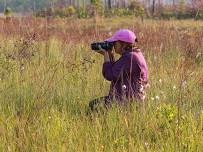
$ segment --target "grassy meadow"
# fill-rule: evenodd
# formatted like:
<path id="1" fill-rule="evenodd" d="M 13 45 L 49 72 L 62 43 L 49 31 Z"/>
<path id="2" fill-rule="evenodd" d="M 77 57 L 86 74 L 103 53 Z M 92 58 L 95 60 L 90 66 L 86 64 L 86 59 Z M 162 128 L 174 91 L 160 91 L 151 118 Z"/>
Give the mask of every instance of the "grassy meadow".
<path id="1" fill-rule="evenodd" d="M 14 18 L 10 20 L 0 19 L 0 151 L 20 151 L 43 151 L 58 152 L 63 151 L 78 152 L 82 151 L 93 152 L 123 152 L 127 151 L 132 152 L 142 151 L 169 152 L 177 151 L 190 152 L 203 152 L 203 28 L 203 22 L 190 20 L 146 20 L 142 21 L 136 18 L 90 19 L 48 19 L 25 17 L 23 18 Z M 102 56 L 90 50 L 90 43 L 94 41 L 100 41 L 112 35 L 119 28 L 127 28 L 136 32 L 139 40 L 139 46 L 142 50 L 148 63 L 150 87 L 147 91 L 147 98 L 145 103 L 134 103 L 128 107 L 114 107 L 104 114 L 94 114 L 90 116 L 86 115 L 88 101 L 101 96 L 107 95 L 110 83 L 103 79 L 101 71 L 103 60 Z"/>

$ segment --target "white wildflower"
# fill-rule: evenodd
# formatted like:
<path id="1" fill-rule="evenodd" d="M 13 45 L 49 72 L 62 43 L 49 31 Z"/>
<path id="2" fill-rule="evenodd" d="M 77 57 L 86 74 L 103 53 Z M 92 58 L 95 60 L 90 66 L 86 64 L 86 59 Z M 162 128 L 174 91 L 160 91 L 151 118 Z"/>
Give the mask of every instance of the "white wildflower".
<path id="1" fill-rule="evenodd" d="M 174 90 L 176 90 L 176 86 L 174 84 L 173 89 Z"/>
<path id="2" fill-rule="evenodd" d="M 22 71 L 25 69 L 24 65 L 21 65 L 20 68 L 21 72 Z"/>
<path id="3" fill-rule="evenodd" d="M 163 99 L 166 99 L 166 95 L 165 95 L 164 91 L 160 91 L 160 93 L 163 97 Z"/>
<path id="4" fill-rule="evenodd" d="M 142 86 L 141 84 L 139 91 L 142 92 L 143 92 L 144 88 L 143 84 Z"/>
<path id="5" fill-rule="evenodd" d="M 150 88 L 151 87 L 149 83 L 148 82 L 145 86 L 145 88 Z"/>
<path id="6" fill-rule="evenodd" d="M 162 83 L 162 79 L 159 79 L 159 83 Z"/>
<path id="7" fill-rule="evenodd" d="M 139 35 L 139 37 L 144 37 L 144 33 L 140 32 Z"/>
<path id="8" fill-rule="evenodd" d="M 184 90 L 187 86 L 187 81 L 185 79 L 183 82 L 182 80 L 181 86 Z"/>
<path id="9" fill-rule="evenodd" d="M 161 98 L 159 96 L 155 96 L 155 99 L 158 100 Z"/>
<path id="10" fill-rule="evenodd" d="M 108 36 L 112 36 L 112 32 L 107 33 L 110 35 Z"/>
<path id="11" fill-rule="evenodd" d="M 154 101 L 155 100 L 154 97 L 151 97 L 151 100 Z"/>
<path id="12" fill-rule="evenodd" d="M 127 89 L 126 85 L 122 85 L 122 89 L 125 90 Z"/>
<path id="13" fill-rule="evenodd" d="M 160 94 L 163 95 L 164 95 L 164 91 L 160 91 Z"/>
<path id="14" fill-rule="evenodd" d="M 201 56 L 201 52 L 198 52 L 196 56 L 196 58 L 199 58 Z"/>
<path id="15" fill-rule="evenodd" d="M 141 98 L 141 100 L 145 100 L 146 96 L 144 94 Z"/>
<path id="16" fill-rule="evenodd" d="M 146 142 L 143 144 L 147 147 L 149 144 Z"/>

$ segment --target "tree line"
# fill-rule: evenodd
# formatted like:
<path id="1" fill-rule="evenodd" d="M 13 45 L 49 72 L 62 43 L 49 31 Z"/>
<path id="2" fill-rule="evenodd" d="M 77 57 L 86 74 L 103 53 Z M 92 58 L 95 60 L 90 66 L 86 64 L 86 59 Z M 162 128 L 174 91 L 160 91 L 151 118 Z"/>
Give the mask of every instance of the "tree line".
<path id="1" fill-rule="evenodd" d="M 161 5 L 169 5 L 167 4 L 175 5 L 179 3 L 189 3 L 193 5 L 200 5 L 197 3 L 202 3 L 203 1 L 203 0 L 0 0 L 0 11 L 2 11 L 7 7 L 9 7 L 13 9 L 11 10 L 18 11 L 22 11 L 37 10 L 48 7 L 52 7 L 62 5 L 71 5 L 75 7 L 83 7 L 92 3 L 100 1 L 104 6 L 105 8 L 120 7 L 127 7 L 129 6 L 131 2 L 136 1 L 140 2 L 144 5 L 148 7 L 155 7 Z"/>
<path id="2" fill-rule="evenodd" d="M 133 13 L 129 11 L 129 8 L 137 13 L 142 15 L 145 14 L 152 16 L 159 16 L 163 14 L 170 17 L 181 15 L 190 16 L 203 16 L 203 0 L 0 0 L 0 10 L 2 13 L 5 9 L 9 7 L 13 12 L 36 12 L 51 8 L 56 10 L 59 14 L 63 14 L 62 10 L 67 12 L 65 14 L 69 13 L 72 14 L 77 11 L 80 14 L 84 14 L 85 9 L 92 12 L 93 7 L 89 6 L 96 6 L 96 9 L 99 10 L 109 10 L 118 14 L 126 14 L 128 15 Z"/>

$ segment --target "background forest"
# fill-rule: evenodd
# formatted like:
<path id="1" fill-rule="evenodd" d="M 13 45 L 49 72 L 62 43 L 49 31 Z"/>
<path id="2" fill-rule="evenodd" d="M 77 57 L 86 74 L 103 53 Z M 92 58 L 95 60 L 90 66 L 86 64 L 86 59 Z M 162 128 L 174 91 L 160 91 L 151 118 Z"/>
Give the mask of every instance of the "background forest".
<path id="1" fill-rule="evenodd" d="M 156 17 L 169 19 L 170 18 L 188 18 L 203 19 L 203 0 L 0 0 L 0 12 L 10 11 L 24 13 L 33 13 L 38 16 L 55 16 L 66 17 L 75 16 L 80 18 L 84 18 L 94 16 L 95 14 L 105 16 L 125 16 L 134 15 L 144 17 Z"/>

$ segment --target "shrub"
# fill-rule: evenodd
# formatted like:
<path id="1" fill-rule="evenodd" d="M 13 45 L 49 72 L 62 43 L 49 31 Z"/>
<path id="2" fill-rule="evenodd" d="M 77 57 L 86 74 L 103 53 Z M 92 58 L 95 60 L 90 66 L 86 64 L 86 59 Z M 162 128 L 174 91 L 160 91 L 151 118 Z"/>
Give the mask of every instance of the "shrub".
<path id="1" fill-rule="evenodd" d="M 85 18 L 89 17 L 86 10 L 85 9 L 81 7 L 82 8 L 77 9 L 77 17 L 80 18 Z"/>
<path id="2" fill-rule="evenodd" d="M 118 16 L 123 16 L 124 9 L 120 8 L 116 8 L 112 10 L 112 14 Z"/>
<path id="3" fill-rule="evenodd" d="M 202 19 L 203 19 L 203 11 L 202 9 L 199 13 L 199 18 Z"/>
<path id="4" fill-rule="evenodd" d="M 170 19 L 178 17 L 177 16 L 177 14 L 175 12 L 165 11 L 161 13 L 161 18 L 166 19 Z"/>
<path id="5" fill-rule="evenodd" d="M 134 16 L 144 16 L 145 12 L 145 8 L 144 7 L 140 2 L 134 1 L 132 2 L 131 3 L 129 7 L 130 10 L 134 12 L 133 13 L 136 15 Z"/>
<path id="6" fill-rule="evenodd" d="M 157 116 L 160 120 L 162 118 L 168 121 L 169 122 L 171 122 L 176 117 L 177 113 L 177 109 L 175 105 L 169 104 L 164 104 L 160 105 L 157 109 Z"/>
<path id="7" fill-rule="evenodd" d="M 89 11 L 92 13 L 93 11 L 93 15 L 97 15 L 95 14 L 99 15 L 97 14 L 102 15 L 103 11 L 103 6 L 101 0 L 91 0 L 91 6 L 90 4 L 87 8 L 90 8 L 90 10 L 88 9 L 86 10 Z"/>
<path id="8" fill-rule="evenodd" d="M 63 17 L 64 15 L 64 14 L 61 8 L 55 8 L 54 11 L 54 16 Z"/>
<path id="9" fill-rule="evenodd" d="M 105 11 L 105 16 L 109 17 L 112 16 L 128 16 L 133 15 L 133 13 L 130 9 L 126 8 L 128 9 L 124 8 L 116 8 L 109 10 Z"/>
<path id="10" fill-rule="evenodd" d="M 4 12 L 4 14 L 6 17 L 10 17 L 12 15 L 12 11 L 11 8 L 7 7 Z"/>
<path id="11" fill-rule="evenodd" d="M 86 7 L 86 11 L 87 15 L 91 17 L 95 16 L 96 12 L 96 6 L 91 4 Z"/>
<path id="12" fill-rule="evenodd" d="M 53 8 L 47 8 L 49 9 L 45 8 L 35 13 L 35 16 L 40 17 L 54 16 L 55 12 L 55 9 Z"/>
<path id="13" fill-rule="evenodd" d="M 63 9 L 62 8 L 63 14 L 64 16 L 68 17 L 73 16 L 76 12 L 76 10 L 74 6 L 69 6 L 67 7 Z"/>

